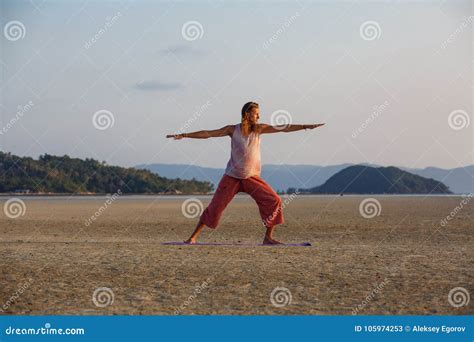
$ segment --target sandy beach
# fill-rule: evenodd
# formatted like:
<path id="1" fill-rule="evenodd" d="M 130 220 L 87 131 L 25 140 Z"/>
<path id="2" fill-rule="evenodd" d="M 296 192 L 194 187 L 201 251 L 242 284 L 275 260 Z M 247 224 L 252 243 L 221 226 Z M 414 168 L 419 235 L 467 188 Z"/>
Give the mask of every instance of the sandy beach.
<path id="1" fill-rule="evenodd" d="M 374 314 L 425 314 L 465 315 L 474 313 L 472 298 L 468 305 L 454 307 L 448 299 L 449 292 L 459 286 L 474 294 L 473 250 L 474 220 L 474 201 L 469 202 L 446 224 L 441 223 L 460 203 L 462 197 L 394 197 L 374 196 L 380 203 L 379 216 L 364 218 L 358 208 L 365 196 L 298 196 L 285 206 L 285 224 L 277 229 L 275 237 L 287 243 L 310 242 L 312 247 L 202 246 L 163 246 L 163 242 L 184 240 L 191 233 L 197 219 L 184 217 L 181 206 L 186 197 L 141 197 L 119 197 L 88 224 L 86 220 L 96 214 L 107 198 L 45 198 L 23 197 L 26 209 L 23 216 L 9 219 L 3 212 L 0 218 L 0 295 L 2 314 L 54 315 L 205 314 L 257 315 L 264 314 L 359 315 Z M 217 230 L 206 229 L 200 237 L 201 242 L 260 243 L 264 233 L 255 203 L 246 194 L 235 198 L 227 209 Z M 209 196 L 199 197 L 205 207 L 211 201 Z M 2 208 L 7 198 L 0 198 Z"/>

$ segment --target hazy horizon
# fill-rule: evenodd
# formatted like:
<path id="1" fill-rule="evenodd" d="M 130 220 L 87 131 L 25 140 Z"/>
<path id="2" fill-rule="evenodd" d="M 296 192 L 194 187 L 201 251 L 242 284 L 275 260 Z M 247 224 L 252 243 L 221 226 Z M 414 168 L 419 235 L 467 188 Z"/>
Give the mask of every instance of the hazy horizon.
<path id="1" fill-rule="evenodd" d="M 286 163 L 282 164 L 262 163 L 262 167 L 265 166 L 278 166 L 282 165 L 291 166 L 312 166 L 325 167 L 342 165 L 347 164 L 355 165 L 368 164 L 364 162 L 360 163 L 354 163 L 356 164 L 348 163 L 339 163 L 326 165 L 314 164 L 288 164 Z M 134 166 L 147 165 L 159 164 L 168 165 L 189 165 L 191 164 L 167 163 L 157 163 L 141 164 L 139 163 Z M 388 167 L 392 166 L 400 168 L 409 168 L 408 166 L 402 165 L 386 165 L 370 164 L 379 167 Z M 221 167 L 217 167 L 193 164 L 193 166 L 208 168 L 225 169 L 225 164 Z M 447 169 L 463 168 L 467 167 L 474 166 L 474 164 L 469 164 L 452 168 Z M 420 168 L 420 169 L 433 167 L 437 168 L 439 167 L 433 166 L 428 166 Z M 438 169 L 443 169 L 442 167 Z"/>
<path id="2" fill-rule="evenodd" d="M 162 164 L 163 165 L 192 165 L 198 167 L 206 168 L 225 169 L 227 160 L 220 166 L 213 166 L 197 164 L 177 163 L 173 162 L 167 163 L 162 162 L 144 163 L 139 163 L 132 165 L 128 166 L 117 164 L 111 164 L 106 161 L 108 165 L 113 166 L 130 167 L 134 167 L 144 165 Z M 293 164 L 287 163 L 278 164 L 274 163 L 263 163 L 262 161 L 262 166 L 277 166 L 281 165 L 294 166 L 312 166 L 325 167 L 341 165 L 348 164 L 354 165 L 361 164 L 369 164 L 365 162 L 355 163 L 344 162 L 324 165 L 320 164 L 313 164 L 297 163 Z M 370 164 L 379 167 L 388 167 L 392 166 L 400 168 L 408 168 L 421 169 L 433 167 L 434 168 L 445 169 L 453 169 L 469 167 L 474 166 L 474 162 L 473 164 L 467 164 L 462 166 L 458 166 L 451 168 L 446 168 L 430 165 L 432 166 L 416 167 L 412 167 L 404 165 L 399 165 L 389 164 L 390 165 Z M 91 157 L 81 157 L 69 155 L 67 155 L 71 158 L 77 158 L 81 159 L 90 158 L 95 159 Z M 37 156 L 19 156 L 22 157 L 30 157 L 37 160 L 43 153 Z M 58 157 L 62 157 L 65 155 L 53 155 Z M 96 159 L 102 163 L 103 160 Z M 8 151 L 2 151 L 5 152 L 10 152 Z"/>
<path id="3" fill-rule="evenodd" d="M 248 101 L 260 102 L 260 121 L 264 123 L 291 118 L 292 123 L 327 123 L 324 127 L 309 131 L 262 136 L 262 164 L 313 165 L 359 164 L 364 163 L 412 168 L 436 167 L 450 169 L 474 164 L 474 125 L 472 117 L 473 70 L 472 1 L 374 2 L 258 2 L 252 3 L 209 1 L 204 3 L 128 1 L 103 3 L 82 1 L 61 2 L 47 1 L 2 1 L 0 7 L 1 38 L 0 149 L 16 155 L 35 157 L 45 154 L 104 160 L 109 164 L 128 167 L 143 164 L 191 164 L 205 167 L 224 168 L 230 156 L 230 141 L 228 137 L 200 140 L 173 141 L 164 137 L 183 129 L 187 132 L 205 129 L 214 129 L 239 122 L 241 106 Z"/>

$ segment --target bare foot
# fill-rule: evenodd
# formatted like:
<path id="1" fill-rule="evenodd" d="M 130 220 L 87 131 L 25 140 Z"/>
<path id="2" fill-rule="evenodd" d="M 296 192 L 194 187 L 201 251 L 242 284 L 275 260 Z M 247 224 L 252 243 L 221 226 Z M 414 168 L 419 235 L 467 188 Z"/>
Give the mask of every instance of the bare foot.
<path id="1" fill-rule="evenodd" d="M 264 240 L 263 241 L 263 245 L 278 245 L 283 244 L 283 243 L 279 241 L 269 237 L 265 236 Z"/>
<path id="2" fill-rule="evenodd" d="M 184 241 L 184 243 L 191 244 L 196 244 L 196 239 L 194 238 L 189 238 L 188 240 Z"/>

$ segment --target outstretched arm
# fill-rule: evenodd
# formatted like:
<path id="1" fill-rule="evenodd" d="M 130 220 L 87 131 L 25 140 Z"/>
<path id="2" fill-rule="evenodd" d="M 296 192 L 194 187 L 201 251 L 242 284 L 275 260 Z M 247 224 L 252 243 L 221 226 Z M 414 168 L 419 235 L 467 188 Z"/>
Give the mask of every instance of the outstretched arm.
<path id="1" fill-rule="evenodd" d="M 324 125 L 326 124 L 322 123 L 320 124 L 310 124 L 306 125 L 300 124 L 294 124 L 280 125 L 274 126 L 266 124 L 260 124 L 261 132 L 259 133 L 264 134 L 272 133 L 285 132 L 293 132 L 305 129 L 313 129 Z"/>
<path id="2" fill-rule="evenodd" d="M 166 138 L 174 138 L 175 140 L 179 140 L 183 138 L 208 139 L 206 138 L 216 137 L 231 136 L 233 132 L 234 127 L 233 125 L 229 125 L 215 130 L 203 130 L 189 133 L 175 134 L 171 135 L 167 135 Z"/>

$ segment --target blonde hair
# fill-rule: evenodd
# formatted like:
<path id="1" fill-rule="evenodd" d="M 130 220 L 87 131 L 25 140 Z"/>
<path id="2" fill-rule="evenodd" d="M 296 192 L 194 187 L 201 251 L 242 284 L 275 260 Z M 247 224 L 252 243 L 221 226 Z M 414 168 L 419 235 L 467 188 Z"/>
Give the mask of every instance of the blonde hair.
<path id="1" fill-rule="evenodd" d="M 248 119 L 247 114 L 248 113 L 250 113 L 253 108 L 259 108 L 259 107 L 258 103 L 254 102 L 248 102 L 242 107 L 241 116 L 241 131 L 244 136 L 248 135 L 252 132 L 258 132 L 258 125 L 256 124 L 251 124 Z"/>

